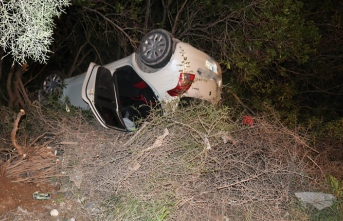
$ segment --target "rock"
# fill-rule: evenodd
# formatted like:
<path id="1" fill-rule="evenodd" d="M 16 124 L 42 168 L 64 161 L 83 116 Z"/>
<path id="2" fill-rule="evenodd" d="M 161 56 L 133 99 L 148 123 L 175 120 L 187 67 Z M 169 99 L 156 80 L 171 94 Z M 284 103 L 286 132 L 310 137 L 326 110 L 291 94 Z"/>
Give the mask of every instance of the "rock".
<path id="1" fill-rule="evenodd" d="M 97 205 L 93 202 L 88 202 L 90 203 L 86 203 L 84 206 L 84 209 L 90 214 L 96 214 L 100 212 L 99 208 L 97 208 Z"/>
<path id="2" fill-rule="evenodd" d="M 68 199 L 74 196 L 72 193 L 73 188 L 72 183 L 73 182 L 67 182 L 63 183 L 60 187 L 60 188 L 57 192 L 64 195 L 64 197 Z"/>
<path id="3" fill-rule="evenodd" d="M 78 169 L 75 171 L 74 172 L 74 173 L 70 175 L 70 180 L 78 187 L 76 188 L 80 188 L 82 181 L 83 177 L 82 170 Z"/>
<path id="4" fill-rule="evenodd" d="M 53 209 L 50 211 L 50 215 L 54 217 L 57 217 L 59 214 L 58 210 L 54 209 Z"/>
<path id="5" fill-rule="evenodd" d="M 332 194 L 328 194 L 319 192 L 296 192 L 295 195 L 298 199 L 306 203 L 308 203 L 315 207 L 316 209 L 321 210 L 328 207 L 331 207 L 333 203 L 333 200 L 336 200 L 336 196 L 335 198 Z"/>
<path id="6" fill-rule="evenodd" d="M 18 205 L 17 211 L 23 213 L 28 214 L 28 211 L 19 206 Z"/>

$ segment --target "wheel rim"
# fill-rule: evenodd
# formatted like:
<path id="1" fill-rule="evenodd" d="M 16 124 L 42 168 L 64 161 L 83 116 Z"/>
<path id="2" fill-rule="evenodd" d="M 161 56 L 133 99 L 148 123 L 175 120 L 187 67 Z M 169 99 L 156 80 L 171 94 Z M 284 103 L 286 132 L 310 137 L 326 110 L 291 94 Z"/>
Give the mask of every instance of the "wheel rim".
<path id="1" fill-rule="evenodd" d="M 58 75 L 57 74 L 53 74 L 46 77 L 43 83 L 43 91 L 50 94 L 57 90 L 58 89 L 62 87 L 62 82 L 63 82 L 62 78 Z"/>
<path id="2" fill-rule="evenodd" d="M 142 57 L 144 60 L 151 61 L 155 61 L 162 57 L 168 46 L 167 45 L 167 40 L 165 35 L 160 33 L 153 33 L 145 38 L 141 46 Z"/>

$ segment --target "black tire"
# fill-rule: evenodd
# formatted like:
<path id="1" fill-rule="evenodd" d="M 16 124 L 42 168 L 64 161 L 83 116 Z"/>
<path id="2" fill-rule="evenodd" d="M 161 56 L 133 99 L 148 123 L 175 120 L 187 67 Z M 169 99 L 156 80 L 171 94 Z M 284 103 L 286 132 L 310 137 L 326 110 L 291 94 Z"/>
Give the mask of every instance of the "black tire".
<path id="1" fill-rule="evenodd" d="M 140 60 L 145 64 L 150 67 L 155 68 L 161 68 L 165 66 L 169 62 L 173 52 L 173 44 L 172 35 L 167 31 L 163 29 L 155 29 L 146 34 L 142 39 L 140 43 L 138 54 Z"/>
<path id="2" fill-rule="evenodd" d="M 47 73 L 41 84 L 41 89 L 39 92 L 39 100 L 41 101 L 45 99 L 50 96 L 58 97 L 60 96 L 63 89 L 63 84 L 64 84 L 63 80 L 65 79 L 65 75 L 63 72 L 59 71 L 52 71 Z"/>

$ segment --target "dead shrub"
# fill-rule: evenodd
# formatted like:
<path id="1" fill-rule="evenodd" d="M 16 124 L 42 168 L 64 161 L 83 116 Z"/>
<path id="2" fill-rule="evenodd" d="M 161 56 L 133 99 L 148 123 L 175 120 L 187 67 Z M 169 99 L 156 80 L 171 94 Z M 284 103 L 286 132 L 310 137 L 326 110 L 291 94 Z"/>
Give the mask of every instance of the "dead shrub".
<path id="1" fill-rule="evenodd" d="M 14 117 L 16 113 L 2 106 L 0 110 L 4 117 L 0 123 L 2 129 L 1 133 L 3 138 L 0 150 L 1 159 L 0 166 L 2 176 L 7 176 L 14 182 L 45 182 L 54 177 L 61 176 L 61 162 L 55 154 L 56 147 L 49 146 L 52 142 L 57 143 L 62 134 L 65 133 L 64 126 L 67 122 L 71 123 L 80 120 L 80 116 L 69 117 L 64 113 L 62 108 L 56 104 L 52 106 L 43 106 L 38 103 L 34 103 L 26 112 L 22 110 Z"/>
<path id="2" fill-rule="evenodd" d="M 143 123 L 139 129 L 132 133 L 123 133 L 103 128 L 92 118 L 85 119 L 85 115 L 76 109 L 66 112 L 63 106 L 51 107 L 36 105 L 29 110 L 17 133 L 18 143 L 26 147 L 23 152 L 28 154 L 26 160 L 19 161 L 18 155 L 14 156 L 9 134 L 3 131 L 13 128 L 13 122 L 3 122 L 15 118 L 15 114 L 5 109 L 0 110 L 7 114 L 8 118 L 0 119 L 4 136 L 2 144 L 7 147 L 1 150 L 6 156 L 1 159 L 7 162 L 6 173 L 25 181 L 44 180 L 50 173 L 59 176 L 63 174 L 73 180 L 77 187 L 76 194 L 86 202 L 96 202 L 100 207 L 100 212 L 92 215 L 94 219 L 107 220 L 261 220 L 291 220 L 289 209 L 294 191 L 311 190 L 322 176 L 314 177 L 315 170 L 320 170 L 313 156 L 317 154 L 307 143 L 305 138 L 283 126 L 276 119 L 255 116 L 253 126 L 242 125 L 243 115 L 239 115 L 236 110 L 226 107 L 217 108 L 201 103 L 180 108 L 163 116 L 157 110 L 152 112 L 147 122 Z M 56 164 L 56 156 L 48 153 L 57 148 L 65 153 L 60 164 Z M 37 168 L 37 162 L 43 162 L 47 166 Z M 72 178 L 76 173 L 80 178 L 78 182 Z"/>
<path id="3" fill-rule="evenodd" d="M 306 144 L 305 139 L 296 133 L 287 129 L 273 119 L 255 117 L 254 126 L 242 125 L 243 116 L 238 116 L 235 110 L 226 107 L 216 108 L 207 104 L 199 104 L 185 107 L 163 116 L 153 112 L 150 121 L 146 123 L 136 132 L 124 135 L 115 133 L 109 138 L 104 134 L 100 137 L 87 135 L 87 142 L 82 145 L 77 168 L 83 170 L 83 181 L 81 187 L 89 198 L 103 202 L 101 219 L 108 220 L 120 218 L 119 220 L 149 220 L 167 216 L 171 220 L 242 220 L 246 219 L 259 220 L 289 220 L 288 206 L 292 200 L 293 191 L 308 190 L 312 182 L 317 181 L 307 173 L 311 169 L 317 167 L 310 156 L 314 150 Z"/>

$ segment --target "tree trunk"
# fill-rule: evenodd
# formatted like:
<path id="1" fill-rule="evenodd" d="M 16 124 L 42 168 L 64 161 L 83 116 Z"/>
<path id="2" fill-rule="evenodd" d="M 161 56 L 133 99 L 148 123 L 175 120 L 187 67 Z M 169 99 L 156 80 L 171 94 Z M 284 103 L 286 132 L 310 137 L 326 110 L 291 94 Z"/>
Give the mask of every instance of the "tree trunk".
<path id="1" fill-rule="evenodd" d="M 8 102 L 8 106 L 9 108 L 13 108 L 13 103 L 14 105 L 15 98 L 12 88 L 12 79 L 14 74 L 16 63 L 17 62 L 13 61 L 12 65 L 8 74 L 7 81 L 7 82 L 6 86 L 9 99 Z"/>
<path id="2" fill-rule="evenodd" d="M 28 67 L 26 63 L 18 68 L 17 62 L 16 64 L 15 60 L 12 64 L 10 71 L 8 75 L 7 84 L 7 90 L 9 98 L 8 103 L 8 107 L 11 108 L 19 108 L 20 106 L 23 108 L 32 103 L 29 99 L 23 84 L 22 82 L 22 78 L 23 74 L 27 71 L 27 67 Z"/>
<path id="3" fill-rule="evenodd" d="M 147 29 L 148 29 L 149 25 L 149 21 L 151 8 L 151 2 L 152 1 L 148 0 L 146 2 L 146 10 L 145 17 L 144 28 Z"/>
<path id="4" fill-rule="evenodd" d="M 16 86 L 15 90 L 19 91 L 18 92 L 18 95 L 22 103 L 22 107 L 30 106 L 31 104 L 31 102 L 29 98 L 26 90 L 22 81 L 22 77 L 25 72 L 27 72 L 28 68 L 27 62 L 19 68 L 18 69 L 16 73 Z"/>

